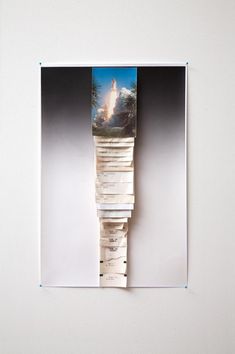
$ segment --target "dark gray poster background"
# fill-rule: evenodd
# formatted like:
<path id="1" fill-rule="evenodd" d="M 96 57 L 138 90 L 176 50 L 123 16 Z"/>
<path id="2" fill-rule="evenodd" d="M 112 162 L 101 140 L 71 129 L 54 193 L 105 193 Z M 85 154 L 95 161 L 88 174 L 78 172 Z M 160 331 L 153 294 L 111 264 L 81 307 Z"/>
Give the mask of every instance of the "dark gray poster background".
<path id="1" fill-rule="evenodd" d="M 42 118 L 42 214 L 41 271 L 42 285 L 55 286 L 98 286 L 99 262 L 98 254 L 99 248 L 99 232 L 96 214 L 94 178 L 95 174 L 93 141 L 91 126 L 91 67 L 41 67 Z M 185 155 L 185 66 L 162 66 L 158 67 L 138 67 L 137 134 L 135 145 L 135 189 L 136 201 L 134 213 L 130 223 L 130 229 L 128 243 L 128 286 L 135 287 L 185 286 L 187 282 L 186 186 Z"/>

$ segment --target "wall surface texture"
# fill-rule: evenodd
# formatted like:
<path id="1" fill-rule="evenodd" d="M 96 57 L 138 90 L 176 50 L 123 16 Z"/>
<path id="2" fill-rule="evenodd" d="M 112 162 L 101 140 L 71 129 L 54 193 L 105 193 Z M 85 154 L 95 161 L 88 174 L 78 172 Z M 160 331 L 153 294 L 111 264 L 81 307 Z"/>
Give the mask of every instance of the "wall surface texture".
<path id="1" fill-rule="evenodd" d="M 0 149 L 1 153 L 0 186 L 0 354 L 7 354 L 126 354 L 233 354 L 235 350 L 235 322 L 234 301 L 235 295 L 234 218 L 232 214 L 234 207 L 234 126 L 235 56 L 234 42 L 235 24 L 235 3 L 231 0 L 148 1 L 130 0 L 111 1 L 39 0 L 2 0 L 0 6 Z M 83 63 L 121 63 L 174 62 L 189 61 L 188 170 L 189 230 L 189 289 L 135 289 L 129 290 L 105 289 L 39 288 L 38 283 L 39 274 L 40 148 L 39 81 L 38 62 Z"/>

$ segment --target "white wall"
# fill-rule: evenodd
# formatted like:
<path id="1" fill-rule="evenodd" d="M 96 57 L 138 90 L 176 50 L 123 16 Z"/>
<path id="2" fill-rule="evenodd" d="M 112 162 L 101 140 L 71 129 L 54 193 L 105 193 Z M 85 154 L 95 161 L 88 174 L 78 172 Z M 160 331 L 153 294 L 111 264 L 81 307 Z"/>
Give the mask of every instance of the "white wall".
<path id="1" fill-rule="evenodd" d="M 234 102 L 235 78 L 234 64 L 235 56 L 234 43 L 235 3 L 231 0 L 125 1 L 33 0 L 2 0 L 0 12 L 1 27 L 0 36 L 0 95 L 1 99 L 0 126 L 1 173 L 0 182 L 0 348 L 0 354 L 72 354 L 76 353 L 181 354 L 233 354 L 235 350 L 235 323 L 234 304 L 235 292 L 234 221 L 232 217 L 232 208 L 234 192 L 234 159 Z M 189 60 L 189 289 L 138 289 L 134 290 L 98 289 L 51 289 L 38 287 L 39 192 L 39 105 L 38 62 L 128 62 L 182 61 Z"/>

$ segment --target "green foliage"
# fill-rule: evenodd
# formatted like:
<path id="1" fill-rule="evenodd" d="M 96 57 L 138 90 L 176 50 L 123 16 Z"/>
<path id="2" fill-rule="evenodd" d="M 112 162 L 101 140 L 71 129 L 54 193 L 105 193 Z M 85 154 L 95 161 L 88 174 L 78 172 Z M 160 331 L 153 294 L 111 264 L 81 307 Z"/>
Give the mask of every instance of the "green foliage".
<path id="1" fill-rule="evenodd" d="M 137 86 L 135 82 L 131 84 L 131 92 L 132 94 L 127 96 L 126 101 L 125 99 L 125 104 L 126 108 L 130 113 L 131 116 L 135 116 L 136 112 L 137 94 Z"/>
<path id="2" fill-rule="evenodd" d="M 92 96 L 91 103 L 93 108 L 97 108 L 99 106 L 100 92 L 101 86 L 94 78 L 92 81 Z"/>

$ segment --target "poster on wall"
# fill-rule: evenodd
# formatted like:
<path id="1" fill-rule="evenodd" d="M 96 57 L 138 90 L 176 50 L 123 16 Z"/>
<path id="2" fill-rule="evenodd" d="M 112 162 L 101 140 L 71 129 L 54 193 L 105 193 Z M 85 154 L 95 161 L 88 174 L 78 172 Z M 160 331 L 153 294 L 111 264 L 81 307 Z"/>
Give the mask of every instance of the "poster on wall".
<path id="1" fill-rule="evenodd" d="M 187 64 L 168 65 L 84 66 L 57 66 L 42 64 L 40 68 L 41 76 L 41 258 L 41 286 L 79 287 L 185 287 L 187 283 L 187 240 L 186 137 L 187 73 Z"/>

